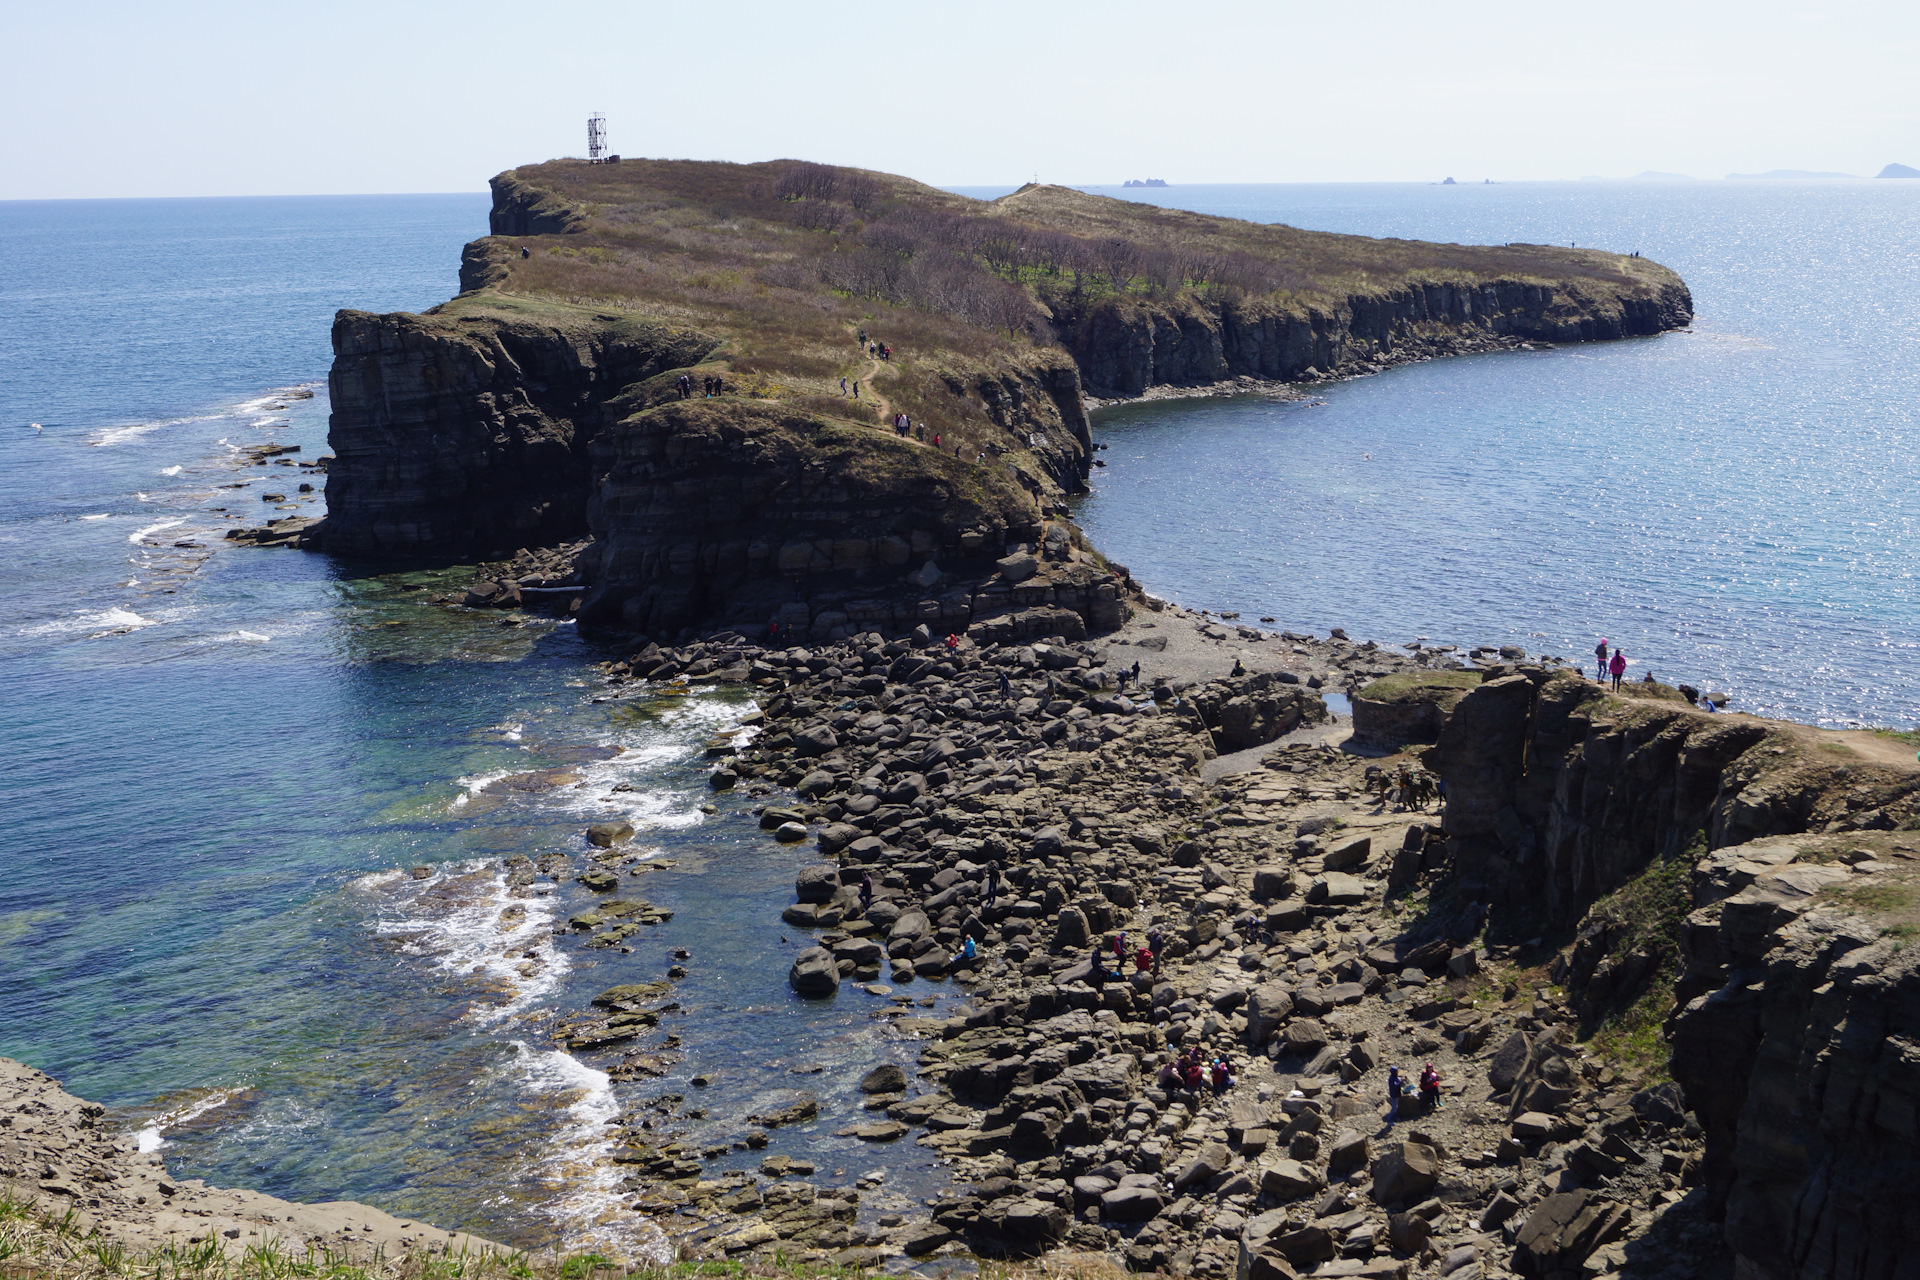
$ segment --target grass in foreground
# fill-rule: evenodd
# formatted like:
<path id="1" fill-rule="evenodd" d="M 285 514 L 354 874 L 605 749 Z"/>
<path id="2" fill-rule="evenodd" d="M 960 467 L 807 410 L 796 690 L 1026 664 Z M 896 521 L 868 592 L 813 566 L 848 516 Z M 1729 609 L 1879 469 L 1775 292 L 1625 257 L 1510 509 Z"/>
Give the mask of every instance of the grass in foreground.
<path id="1" fill-rule="evenodd" d="M 72 1210 L 57 1216 L 31 1201 L 0 1190 L 0 1280 L 613 1280 L 698 1280 L 708 1277 L 748 1280 L 840 1280 L 873 1274 L 870 1270 L 801 1263 L 776 1253 L 771 1259 L 682 1261 L 662 1266 L 630 1267 L 589 1252 L 540 1256 L 524 1253 L 431 1253 L 417 1251 L 360 1265 L 326 1249 L 297 1255 L 277 1240 L 229 1253 L 215 1239 L 187 1247 L 171 1246 L 138 1255 L 82 1226 Z M 1121 1280 L 1127 1273 L 1102 1254 L 1070 1254 L 1021 1263 L 979 1262 L 980 1280 Z"/>

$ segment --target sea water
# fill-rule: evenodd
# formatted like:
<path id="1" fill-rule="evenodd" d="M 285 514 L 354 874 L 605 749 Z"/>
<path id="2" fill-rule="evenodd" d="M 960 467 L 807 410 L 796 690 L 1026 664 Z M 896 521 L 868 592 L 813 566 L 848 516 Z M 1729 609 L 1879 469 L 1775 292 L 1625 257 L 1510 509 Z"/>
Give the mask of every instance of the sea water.
<path id="1" fill-rule="evenodd" d="M 1256 397 L 1128 404 L 1095 415 L 1102 467 L 1076 513 L 1092 540 L 1155 592 L 1190 605 L 1386 643 L 1522 644 L 1529 652 L 1588 661 L 1601 639 L 1627 652 L 1630 672 L 1730 693 L 1733 708 L 1831 726 L 1916 727 L 1920 703 L 1920 182 L 1259 186 L 1093 190 L 1192 210 L 1312 229 L 1466 243 L 1559 243 L 1642 253 L 1677 270 L 1692 290 L 1697 318 L 1688 331 L 1644 339 L 1440 360 L 1317 389 L 1303 402 Z"/>
<path id="2" fill-rule="evenodd" d="M 98 1100 L 178 1173 L 306 1200 L 347 1197 L 512 1242 L 658 1256 L 659 1236 L 625 1213 L 606 1122 L 667 1092 L 710 1113 L 686 1126 L 695 1145 L 729 1146 L 751 1112 L 813 1092 L 823 1120 L 774 1134 L 774 1149 L 816 1160 L 827 1183 L 880 1174 L 863 1211 L 897 1209 L 940 1179 L 923 1148 L 833 1138 L 857 1110 L 853 1083 L 872 1062 L 915 1057 L 877 1018 L 889 1000 L 847 988 L 828 1005 L 795 1000 L 783 978 L 802 939 L 777 921 L 805 851 L 775 846 L 736 795 L 706 814 L 704 743 L 748 706 L 727 690 L 606 700 L 591 665 L 614 652 L 563 623 L 444 609 L 426 598 L 465 584 L 457 565 L 397 573 L 305 553 L 224 547 L 226 527 L 324 508 L 324 478 L 243 452 L 265 442 L 325 452 L 327 329 L 335 307 L 422 309 L 452 294 L 460 244 L 485 230 L 486 197 L 0 203 L 0 543 L 8 612 L 0 628 L 0 801 L 0 1047 Z M 1233 213 L 1379 233 L 1594 242 L 1658 255 L 1689 276 L 1702 315 L 1691 334 L 1604 346 L 1438 362 L 1323 389 L 1299 406 L 1256 399 L 1134 406 L 1100 415 L 1103 467 L 1082 512 L 1098 543 L 1171 598 L 1392 640 L 1420 634 L 1585 653 L 1595 626 L 1668 674 L 1726 680 L 1744 704 L 1896 723 L 1913 719 L 1913 258 L 1909 203 L 1880 189 L 1511 188 L 1491 194 L 1400 188 L 1210 188 L 1154 193 Z M 564 922 L 593 899 L 570 882 L 526 899 L 508 894 L 499 861 L 558 852 L 583 867 L 585 824 L 620 817 L 657 869 L 621 885 L 677 913 L 625 953 L 584 951 Z M 690 951 L 667 1026 L 685 1041 L 660 1078 L 612 1084 L 597 1060 L 560 1052 L 547 1031 L 608 985 L 664 977 L 679 947 Z M 1785 635 L 1796 637 L 1788 658 L 1748 659 Z M 759 1154 L 727 1150 L 710 1166 L 739 1169 Z"/>
<path id="3" fill-rule="evenodd" d="M 664 1256 L 661 1233 L 626 1205 L 609 1122 L 667 1093 L 708 1114 L 681 1126 L 715 1171 L 751 1166 L 763 1153 L 731 1150 L 753 1112 L 814 1094 L 822 1119 L 775 1132 L 769 1150 L 814 1160 L 825 1184 L 868 1178 L 863 1213 L 897 1210 L 942 1182 L 930 1152 L 906 1142 L 877 1149 L 831 1133 L 859 1117 L 857 1079 L 877 1061 L 913 1062 L 916 1044 L 886 1032 L 889 998 L 849 988 L 832 1002 L 798 1001 L 784 979 L 806 937 L 779 922 L 806 848 L 778 845 L 757 826 L 748 794 L 711 795 L 705 744 L 752 707 L 738 690 L 608 698 L 592 664 L 618 654 L 563 622 L 433 606 L 429 595 L 463 590 L 473 571 L 454 566 L 399 573 L 305 553 L 224 546 L 226 528 L 324 509 L 324 476 L 291 464 L 325 454 L 328 330 L 335 307 L 421 310 L 453 294 L 460 244 L 486 230 L 485 196 L 0 204 L 0 438 L 0 549 L 9 591 L 0 636 L 0 735 L 10 744 L 0 792 L 0 1048 L 114 1109 L 115 1121 L 178 1173 L 308 1201 L 351 1198 L 518 1245 L 588 1248 L 636 1261 Z M 560 1050 L 551 1024 L 613 984 L 663 979 L 677 961 L 687 968 L 662 1029 L 685 1039 L 651 1077 L 613 1084 L 600 1060 Z M 676 913 L 620 950 L 588 951 L 566 921 L 596 900 L 569 878 L 585 867 L 587 824 L 628 820 L 651 870 L 620 886 Z M 502 859 L 566 855 L 559 885 L 528 898 L 508 892 Z M 942 1009 L 947 984 L 914 983 L 904 994 Z M 245 446 L 300 446 L 260 465 Z"/>

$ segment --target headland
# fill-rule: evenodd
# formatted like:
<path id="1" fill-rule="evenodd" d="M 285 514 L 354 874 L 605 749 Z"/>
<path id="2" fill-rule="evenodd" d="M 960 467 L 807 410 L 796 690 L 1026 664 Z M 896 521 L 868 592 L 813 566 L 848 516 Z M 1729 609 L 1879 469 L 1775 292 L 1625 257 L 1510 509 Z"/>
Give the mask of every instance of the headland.
<path id="1" fill-rule="evenodd" d="M 848 1143 L 916 1140 L 950 1161 L 959 1181 L 923 1215 L 863 1223 L 857 1187 L 817 1186 L 777 1150 L 777 1128 L 818 1118 L 817 1102 L 766 1115 L 740 1141 L 775 1148 L 758 1172 L 703 1179 L 700 1153 L 674 1141 L 670 1099 L 623 1135 L 639 1212 L 691 1252 L 869 1266 L 898 1254 L 1098 1252 L 1136 1269 L 1214 1276 L 1619 1275 L 1877 1276 L 1916 1242 L 1899 1204 L 1913 1172 L 1914 921 L 1920 776 L 1898 750 L 1698 707 L 1660 684 L 1608 693 L 1566 666 L 1521 652 L 1394 651 L 1198 618 L 1152 598 L 1064 519 L 1094 464 L 1085 397 L 1349 376 L 1462 351 L 1651 335 L 1689 321 L 1685 284 L 1646 259 L 1549 246 L 1447 247 L 1268 228 L 1034 186 L 985 205 L 888 176 L 816 165 L 534 165 L 495 178 L 494 234 L 467 247 L 458 298 L 423 316 L 342 313 L 336 324 L 330 516 L 322 527 L 266 535 L 357 557 L 492 559 L 459 607 L 550 607 L 638 637 L 608 682 L 745 682 L 760 697 L 750 744 L 723 746 L 713 788 L 754 798 L 769 839 L 813 850 L 780 917 L 812 940 L 786 977 L 797 999 L 886 998 L 896 1033 L 924 1041 L 916 1072 L 876 1071 Z M 617 990 L 564 1024 L 571 1043 L 609 1068 L 649 1051 L 671 992 Z M 964 983 L 971 1007 L 956 1018 L 916 1018 L 903 984 Z M 1182 1049 L 1227 1060 L 1231 1085 L 1190 1089 L 1159 1072 Z M 618 830 L 581 836 L 606 895 L 631 867 Z M 1387 1070 L 1437 1070 L 1439 1090 L 1386 1116 Z M 1369 731 L 1357 742 L 1327 720 L 1324 687 L 1355 691 Z M 644 911 L 616 897 L 581 929 L 645 927 Z M 1398 787 L 1402 769 L 1443 783 L 1443 802 Z"/>

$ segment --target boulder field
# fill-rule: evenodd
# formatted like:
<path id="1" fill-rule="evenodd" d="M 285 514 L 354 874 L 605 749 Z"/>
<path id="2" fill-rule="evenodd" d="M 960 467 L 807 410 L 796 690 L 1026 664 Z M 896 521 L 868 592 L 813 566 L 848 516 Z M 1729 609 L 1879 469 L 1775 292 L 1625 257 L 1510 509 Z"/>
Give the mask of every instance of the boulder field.
<path id="1" fill-rule="evenodd" d="M 1873 919 L 1902 901 L 1918 840 L 1887 829 L 1911 818 L 1918 774 L 1808 760 L 1810 730 L 1605 694 L 1571 672 L 1479 651 L 1480 685 L 1453 706 L 1424 762 L 1464 790 L 1443 810 L 1381 802 L 1368 784 L 1383 762 L 1343 747 L 1313 688 L 1413 669 L 1420 656 L 1289 635 L 1249 646 L 1220 621 L 1169 611 L 1099 643 L 920 643 L 865 632 L 838 643 L 769 650 L 731 638 L 613 665 L 616 685 L 663 661 L 757 687 L 756 737 L 714 768 L 713 786 L 766 797 L 761 827 L 810 842 L 782 920 L 811 938 L 787 977 L 797 999 L 950 981 L 970 995 L 955 1017 L 923 1018 L 904 994 L 880 1015 L 921 1045 L 914 1071 L 861 1081 L 870 1114 L 838 1130 L 849 1143 L 914 1139 L 952 1166 L 956 1183 L 920 1217 L 862 1225 L 855 1190 L 785 1184 L 778 1214 L 751 1174 L 709 1181 L 657 1131 L 637 1136 L 667 1178 L 641 1202 L 687 1250 L 738 1257 L 766 1251 L 856 1266 L 953 1250 L 1008 1257 L 1093 1250 L 1138 1269 L 1202 1275 L 1654 1275 L 1875 1276 L 1907 1239 L 1897 1205 L 1910 1112 L 1901 927 Z M 1689 867 L 1674 933 L 1634 932 L 1617 896 L 1675 855 Z M 1612 1055 L 1609 1018 L 1651 992 L 1671 1003 L 1672 1053 Z M 1161 1057 L 1189 1046 L 1229 1059 L 1235 1082 L 1221 1093 L 1160 1085 Z M 1776 812 L 1818 818 L 1819 832 L 1749 839 L 1760 794 L 1801 796 Z M 1597 845 L 1610 851 L 1583 888 L 1547 895 L 1557 860 Z M 1231 639 L 1235 676 L 1195 670 L 1210 630 Z M 1556 801 L 1517 826 L 1497 816 L 1543 786 Z M 1410 1082 L 1398 1124 L 1385 1123 L 1388 1067 Z M 1426 1062 L 1440 1073 L 1439 1106 L 1416 1101 L 1410 1086 Z M 1501 753 L 1541 745 L 1548 733 L 1563 745 L 1515 773 Z M 1159 963 L 1140 971 L 1133 951 L 1157 930 Z M 1618 850 L 1630 838 L 1646 850 L 1637 867 Z M 1649 805 L 1607 796 L 1610 779 Z M 1699 836 L 1668 841 L 1667 821 Z"/>

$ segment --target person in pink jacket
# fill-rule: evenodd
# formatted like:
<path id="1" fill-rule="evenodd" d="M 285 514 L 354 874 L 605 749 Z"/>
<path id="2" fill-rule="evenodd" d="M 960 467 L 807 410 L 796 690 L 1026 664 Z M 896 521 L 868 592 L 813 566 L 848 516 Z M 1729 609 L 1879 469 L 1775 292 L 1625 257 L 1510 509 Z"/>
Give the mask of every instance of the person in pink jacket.
<path id="1" fill-rule="evenodd" d="M 1623 651 L 1616 648 L 1613 653 L 1608 669 L 1610 673 L 1612 690 L 1616 692 L 1620 690 L 1627 663 Z"/>

